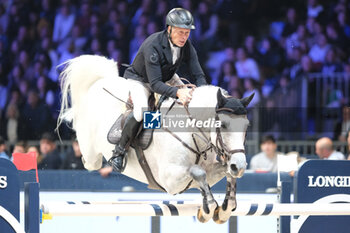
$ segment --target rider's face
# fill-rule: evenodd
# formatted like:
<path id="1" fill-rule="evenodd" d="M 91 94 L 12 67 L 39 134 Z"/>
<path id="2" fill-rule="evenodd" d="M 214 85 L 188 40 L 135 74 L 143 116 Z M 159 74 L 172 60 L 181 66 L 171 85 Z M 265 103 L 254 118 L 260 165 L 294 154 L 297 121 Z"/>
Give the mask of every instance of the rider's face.
<path id="1" fill-rule="evenodd" d="M 172 27 L 171 35 L 171 39 L 173 43 L 179 47 L 183 47 L 188 39 L 190 35 L 190 29 L 185 29 L 176 27 Z M 170 25 L 168 28 L 168 32 L 170 32 Z"/>

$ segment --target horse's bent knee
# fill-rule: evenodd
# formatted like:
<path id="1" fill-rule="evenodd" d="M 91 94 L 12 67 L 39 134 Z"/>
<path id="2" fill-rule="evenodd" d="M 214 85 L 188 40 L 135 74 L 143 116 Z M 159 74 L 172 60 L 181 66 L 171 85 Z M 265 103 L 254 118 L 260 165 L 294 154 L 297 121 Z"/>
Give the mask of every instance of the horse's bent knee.
<path id="1" fill-rule="evenodd" d="M 206 174 L 205 170 L 201 168 L 201 167 L 197 165 L 193 165 L 190 169 L 190 173 L 193 178 L 198 181 L 202 181 L 206 180 Z"/>

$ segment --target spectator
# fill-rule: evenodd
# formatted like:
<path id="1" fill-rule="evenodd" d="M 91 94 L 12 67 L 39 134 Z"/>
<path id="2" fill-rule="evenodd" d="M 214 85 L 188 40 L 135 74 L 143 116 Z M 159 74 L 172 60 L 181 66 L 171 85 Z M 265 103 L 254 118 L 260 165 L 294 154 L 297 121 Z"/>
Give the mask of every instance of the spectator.
<path id="1" fill-rule="evenodd" d="M 10 158 L 7 153 L 6 150 L 7 148 L 6 143 L 3 137 L 1 135 L 0 138 L 0 158 L 9 159 L 10 159 Z"/>
<path id="2" fill-rule="evenodd" d="M 308 0 L 307 7 L 307 13 L 308 17 L 311 17 L 316 18 L 320 15 L 323 10 L 323 6 L 318 3 L 318 0 Z"/>
<path id="3" fill-rule="evenodd" d="M 58 62 L 59 56 L 56 50 L 53 48 L 51 39 L 48 37 L 44 37 L 41 42 L 40 49 L 40 51 L 46 52 L 49 57 L 50 62 L 51 66 L 49 69 L 48 77 L 54 82 L 57 82 L 58 80 L 58 74 L 56 68 L 59 64 Z"/>
<path id="4" fill-rule="evenodd" d="M 130 62 L 131 64 L 134 59 L 134 57 L 135 57 L 138 50 L 141 45 L 146 38 L 145 28 L 144 28 L 141 26 L 137 26 L 135 30 L 135 36 L 130 42 L 130 48 L 129 55 L 131 56 L 130 58 Z"/>
<path id="5" fill-rule="evenodd" d="M 156 10 L 154 20 L 155 18 L 155 22 L 158 22 L 158 28 L 164 28 L 167 26 L 163 23 L 166 21 L 166 16 L 169 10 L 169 8 L 168 1 L 162 0 L 158 1 L 157 2 L 157 8 Z M 189 10 L 191 9 L 188 9 L 184 7 L 185 9 Z M 151 34 L 153 33 L 149 33 L 149 35 Z M 157 31 L 159 31 L 158 29 Z"/>
<path id="6" fill-rule="evenodd" d="M 19 141 L 17 142 L 16 142 L 12 151 L 12 155 L 14 153 L 26 153 L 27 149 L 27 145 L 25 141 Z"/>
<path id="7" fill-rule="evenodd" d="M 255 38 L 253 35 L 249 35 L 245 37 L 244 44 L 244 48 L 246 49 L 247 55 L 247 56 L 252 58 L 254 59 L 258 59 L 259 55 L 259 53 L 256 47 L 256 43 Z"/>
<path id="8" fill-rule="evenodd" d="M 9 17 L 6 13 L 6 11 L 4 6 L 1 2 L 0 7 L 0 27 L 2 30 L 4 34 L 7 30 L 8 25 L 9 21 Z"/>
<path id="9" fill-rule="evenodd" d="M 102 48 L 100 40 L 97 38 L 95 38 L 91 41 L 90 46 L 89 53 L 91 54 L 103 56 Z M 70 57 L 69 59 L 71 59 Z M 74 58 L 74 55 L 73 56 Z"/>
<path id="10" fill-rule="evenodd" d="M 244 94 L 244 89 L 241 81 L 243 81 L 236 76 L 233 76 L 230 80 L 229 84 L 228 91 L 231 96 L 239 99 L 242 98 L 243 92 Z"/>
<path id="11" fill-rule="evenodd" d="M 345 157 L 342 153 L 335 150 L 334 151 L 333 144 L 333 143 L 331 139 L 327 137 L 324 137 L 317 140 L 315 145 L 316 149 L 316 153 L 319 157 L 320 159 L 331 160 L 344 160 L 345 158 Z"/>
<path id="12" fill-rule="evenodd" d="M 11 89 L 15 88 L 19 86 L 21 81 L 22 81 L 23 75 L 24 73 L 22 67 L 19 65 L 15 65 L 11 71 L 10 72 L 7 79 L 8 79 L 8 88 Z"/>
<path id="13" fill-rule="evenodd" d="M 117 22 L 113 27 L 113 31 L 109 33 L 108 39 L 110 39 L 115 40 L 116 44 L 116 49 L 117 47 L 121 51 L 124 56 L 128 55 L 131 56 L 131 54 L 129 54 L 129 39 L 128 41 L 125 35 L 127 34 L 125 26 L 120 22 Z M 146 29 L 146 28 L 144 28 L 143 31 L 144 34 Z M 123 59 L 127 59 L 125 58 L 123 57 Z"/>
<path id="14" fill-rule="evenodd" d="M 345 12 L 344 11 L 340 11 L 337 16 L 337 21 L 341 29 L 345 36 L 349 39 L 350 37 L 350 26 L 348 21 L 346 17 L 347 17 Z"/>
<path id="15" fill-rule="evenodd" d="M 7 102 L 7 105 L 12 104 L 16 105 L 19 109 L 24 106 L 24 101 L 22 96 L 20 90 L 16 88 L 13 88 L 10 93 L 9 96 L 9 98 Z"/>
<path id="16" fill-rule="evenodd" d="M 292 50 L 296 48 L 300 48 L 302 51 L 306 51 L 308 49 L 304 46 L 306 46 L 307 36 L 307 32 L 304 24 L 300 24 L 299 26 L 298 24 L 297 30 L 293 33 L 286 39 L 286 43 L 285 47 L 287 54 L 293 53 L 292 52 Z"/>
<path id="17" fill-rule="evenodd" d="M 38 165 L 40 162 L 41 164 L 41 162 L 43 158 L 44 157 L 40 155 L 40 148 L 39 150 L 38 146 L 32 146 L 34 145 L 30 146 L 29 146 L 27 150 L 27 152 L 34 152 L 36 155 Z"/>
<path id="18" fill-rule="evenodd" d="M 135 29 L 139 24 L 141 20 L 141 18 L 147 14 L 151 13 L 153 8 L 153 5 L 151 0 L 142 0 L 141 5 L 139 6 L 131 20 L 131 23 L 132 29 Z"/>
<path id="19" fill-rule="evenodd" d="M 322 73 L 327 75 L 332 74 L 336 72 L 342 72 L 343 70 L 343 68 L 341 62 L 340 62 L 336 53 L 336 49 L 332 48 L 327 51 L 325 59 L 325 63 L 323 65 L 322 69 Z"/>
<path id="20" fill-rule="evenodd" d="M 32 47 L 31 46 L 31 38 L 29 37 L 28 28 L 28 27 L 24 25 L 20 25 L 18 30 L 16 39 L 18 42 L 21 48 L 28 52 L 31 51 Z"/>
<path id="21" fill-rule="evenodd" d="M 47 20 L 52 26 L 54 24 L 55 14 L 55 10 L 53 6 L 54 5 L 52 0 L 43 0 L 41 1 L 40 18 Z"/>
<path id="22" fill-rule="evenodd" d="M 244 48 L 240 47 L 241 48 L 238 48 L 236 53 L 237 55 L 237 60 L 235 64 L 236 70 L 237 70 L 237 74 L 239 78 L 248 78 L 248 77 L 252 78 L 257 81 L 260 81 L 260 77 L 259 70 L 258 66 L 255 60 L 247 57 L 246 52 Z"/>
<path id="23" fill-rule="evenodd" d="M 67 61 L 74 58 L 75 45 L 73 41 L 70 41 L 70 42 L 66 50 L 62 51 L 62 52 L 59 58 L 58 63 L 58 64 L 62 64 Z"/>
<path id="24" fill-rule="evenodd" d="M 41 157 L 39 159 L 40 163 L 38 165 L 38 169 L 59 169 L 61 166 L 61 158 L 59 153 L 57 149 L 56 150 L 56 145 L 55 138 L 53 134 L 49 132 L 45 132 L 42 136 L 40 140 L 40 155 Z"/>
<path id="25" fill-rule="evenodd" d="M 26 131 L 25 139 L 39 139 L 40 135 L 47 131 L 51 126 L 53 130 L 53 126 L 50 112 L 48 107 L 41 102 L 38 95 L 38 91 L 32 89 L 28 92 L 27 102 L 23 109 L 21 113 L 23 126 L 24 124 Z"/>
<path id="26" fill-rule="evenodd" d="M 288 8 L 286 16 L 287 17 L 287 21 L 284 26 L 282 34 L 283 37 L 287 37 L 292 34 L 292 33 L 296 31 L 297 27 L 297 14 L 295 8 L 291 8 L 293 7 L 289 8 Z"/>
<path id="27" fill-rule="evenodd" d="M 18 29 L 22 22 L 25 22 L 25 16 L 22 16 L 24 15 L 20 13 L 19 4 L 20 3 L 15 3 L 8 6 L 10 7 L 9 16 L 8 28 L 7 32 L 9 39 L 13 39 L 16 37 L 18 30 Z"/>
<path id="28" fill-rule="evenodd" d="M 258 89 L 257 88 L 257 83 L 254 79 L 250 78 L 246 78 L 245 80 L 244 78 L 244 87 L 246 91 L 244 92 L 243 97 L 243 98 L 248 97 L 252 94 L 255 93 L 254 97 L 251 102 L 250 102 L 248 106 L 249 108 L 253 107 L 260 102 L 260 93 Z"/>
<path id="29" fill-rule="evenodd" d="M 219 22 L 218 17 L 212 10 L 206 1 L 201 1 L 198 6 L 197 14 L 195 14 L 196 30 L 194 30 L 194 40 L 199 43 L 198 56 L 204 62 L 209 51 L 213 49 L 215 45 L 219 42 L 217 41 L 216 36 L 217 31 Z"/>
<path id="30" fill-rule="evenodd" d="M 19 64 L 24 72 L 23 77 L 25 79 L 31 82 L 35 82 L 33 81 L 34 77 L 34 69 L 32 65 L 33 65 L 30 60 L 28 52 L 25 50 L 21 50 L 19 53 Z"/>
<path id="31" fill-rule="evenodd" d="M 313 72 L 317 71 L 316 70 L 315 66 L 313 62 L 309 56 L 308 55 L 304 55 L 301 57 L 301 61 L 300 64 L 299 69 L 294 71 L 295 77 L 296 78 L 301 77 L 306 74 Z"/>
<path id="32" fill-rule="evenodd" d="M 331 45 L 334 47 L 338 47 L 345 52 L 348 48 L 349 44 L 348 40 L 350 39 L 348 38 L 346 38 L 345 34 L 339 30 L 335 23 L 329 23 L 326 27 L 326 34 L 330 45 Z"/>
<path id="33" fill-rule="evenodd" d="M 129 13 L 131 9 L 128 8 L 128 4 L 127 1 L 119 1 L 117 4 L 117 8 L 119 17 L 119 21 L 124 25 L 129 25 L 130 19 L 131 17 Z M 157 9 L 158 10 L 160 10 L 163 4 L 159 3 Z M 166 15 L 167 11 L 167 9 L 165 13 Z"/>
<path id="34" fill-rule="evenodd" d="M 327 43 L 327 39 L 325 35 L 323 34 L 319 34 L 317 37 L 317 41 L 315 45 L 312 46 L 309 52 L 309 55 L 313 62 L 316 63 L 324 63 L 327 51 L 330 49 L 330 45 Z"/>
<path id="35" fill-rule="evenodd" d="M 281 54 L 277 46 L 272 39 L 268 38 L 264 38 L 261 43 L 261 46 L 259 50 L 259 63 L 261 70 L 261 72 L 266 79 L 271 79 L 276 76 L 278 71 L 280 71 L 280 67 L 282 59 Z"/>
<path id="36" fill-rule="evenodd" d="M 104 25 L 104 30 L 109 33 L 112 32 L 115 24 L 119 23 L 118 20 L 119 20 L 118 11 L 115 9 L 111 9 L 108 14 L 108 18 L 105 24 Z"/>
<path id="37" fill-rule="evenodd" d="M 218 79 L 218 85 L 226 90 L 229 90 L 230 79 L 237 78 L 236 69 L 235 71 L 234 63 L 227 60 L 228 61 L 223 62 L 221 66 L 220 73 Z"/>
<path id="38" fill-rule="evenodd" d="M 281 153 L 276 151 L 277 147 L 277 145 L 275 139 L 272 135 L 267 135 L 262 138 L 262 140 L 260 145 L 261 149 L 262 152 L 261 152 L 253 156 L 250 163 L 250 169 L 251 169 L 258 172 L 277 172 L 277 160 L 278 154 L 283 154 Z"/>
<path id="39" fill-rule="evenodd" d="M 78 12 L 78 16 L 76 21 L 76 25 L 73 27 L 79 28 L 80 31 L 81 29 L 81 33 L 85 34 L 90 26 L 90 19 L 91 13 L 92 11 L 91 6 L 89 1 L 83 1 L 80 6 L 80 8 Z M 74 31 L 74 28 L 73 29 Z"/>
<path id="40" fill-rule="evenodd" d="M 66 39 L 64 43 L 60 44 L 62 45 L 57 49 L 60 53 L 66 52 L 65 51 L 69 50 L 69 45 L 70 47 L 72 42 L 74 45 L 74 53 L 75 53 L 79 54 L 83 52 L 83 48 L 84 48 L 87 42 L 87 38 L 82 33 L 82 29 L 79 25 L 75 25 L 74 27 L 73 25 L 71 36 Z"/>
<path id="41" fill-rule="evenodd" d="M 301 71 L 301 62 L 302 53 L 300 49 L 298 48 L 293 48 L 291 54 L 289 54 L 289 56 L 286 61 L 289 67 L 289 68 L 284 69 L 283 74 L 288 74 L 291 79 L 293 80 L 298 76 L 300 71 Z"/>
<path id="42" fill-rule="evenodd" d="M 83 164 L 82 161 L 82 154 L 80 150 L 79 144 L 77 140 L 73 140 L 72 143 L 72 150 L 71 150 L 67 153 L 63 162 L 63 164 L 62 169 L 75 170 L 80 170 L 85 169 Z"/>
<path id="43" fill-rule="evenodd" d="M 350 107 L 346 106 L 343 106 L 342 111 L 342 117 L 341 122 L 339 122 L 336 126 L 336 132 L 335 138 L 341 141 L 345 142 L 347 139 L 348 133 L 350 129 Z"/>
<path id="44" fill-rule="evenodd" d="M 279 108 L 286 108 L 283 110 L 285 110 L 289 109 L 289 111 L 294 109 L 290 109 L 298 106 L 297 97 L 297 91 L 291 88 L 288 88 L 290 81 L 290 80 L 287 75 L 282 75 L 279 80 L 279 85 L 277 89 L 279 90 L 281 94 L 281 98 L 277 99 L 275 105 Z"/>
<path id="45" fill-rule="evenodd" d="M 71 11 L 70 6 L 66 4 L 65 4 L 63 5 L 62 5 L 58 13 L 56 14 L 54 23 L 53 34 L 53 41 L 58 44 L 62 43 L 69 35 L 70 34 L 74 24 L 75 20 L 75 16 Z"/>
<path id="46" fill-rule="evenodd" d="M 21 130 L 20 114 L 17 105 L 13 104 L 9 104 L 7 107 L 6 112 L 5 122 L 6 132 L 6 137 L 8 141 L 10 144 L 14 144 L 19 138 Z"/>

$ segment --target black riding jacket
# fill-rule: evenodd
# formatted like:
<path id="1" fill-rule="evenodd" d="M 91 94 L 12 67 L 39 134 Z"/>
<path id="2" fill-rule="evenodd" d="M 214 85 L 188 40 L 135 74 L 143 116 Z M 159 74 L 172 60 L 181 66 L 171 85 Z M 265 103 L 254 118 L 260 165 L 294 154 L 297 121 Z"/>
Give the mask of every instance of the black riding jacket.
<path id="1" fill-rule="evenodd" d="M 182 62 L 188 65 L 191 75 L 196 81 L 195 85 L 199 86 L 207 84 L 204 73 L 198 61 L 197 53 L 189 40 L 186 43 L 181 49 L 180 56 L 178 60 L 173 65 L 170 43 L 168 39 L 167 30 L 158 32 L 151 35 L 145 40 L 139 49 L 137 54 L 131 66 L 127 68 L 124 74 L 124 78 L 137 80 L 145 83 L 149 83 L 152 91 L 156 93 L 170 97 L 175 98 L 178 88 L 169 86 L 164 83 L 169 80 L 170 80 L 178 69 Z"/>

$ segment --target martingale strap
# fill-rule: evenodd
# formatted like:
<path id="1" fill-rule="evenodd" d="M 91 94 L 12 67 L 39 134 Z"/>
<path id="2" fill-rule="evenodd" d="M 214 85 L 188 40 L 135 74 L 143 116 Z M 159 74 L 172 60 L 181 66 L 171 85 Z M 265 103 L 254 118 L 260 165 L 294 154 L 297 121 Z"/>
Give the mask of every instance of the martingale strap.
<path id="1" fill-rule="evenodd" d="M 135 151 L 140 165 L 143 171 L 144 172 L 148 182 L 148 187 L 151 189 L 155 189 L 166 192 L 166 190 L 156 181 L 150 168 L 145 157 L 144 153 L 142 149 L 139 145 L 134 145 Z"/>

